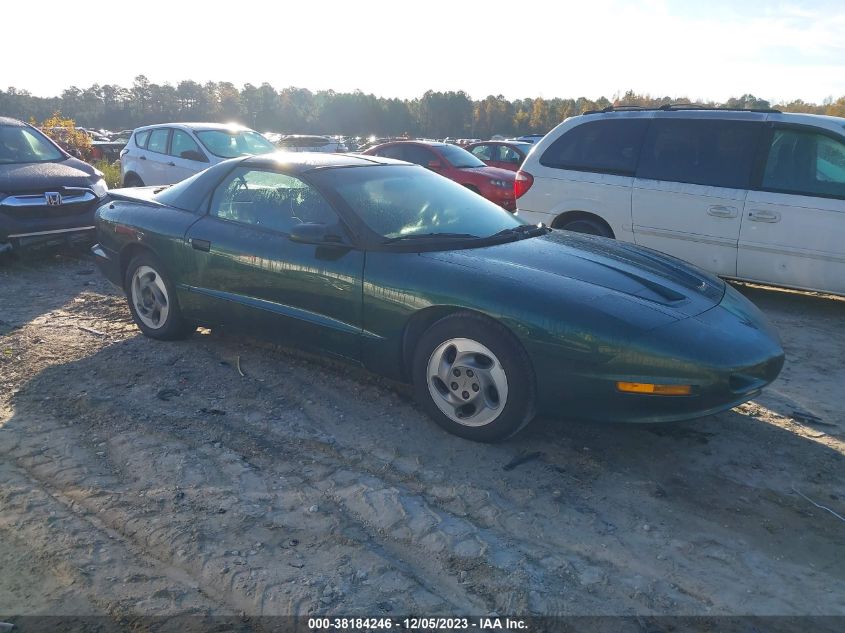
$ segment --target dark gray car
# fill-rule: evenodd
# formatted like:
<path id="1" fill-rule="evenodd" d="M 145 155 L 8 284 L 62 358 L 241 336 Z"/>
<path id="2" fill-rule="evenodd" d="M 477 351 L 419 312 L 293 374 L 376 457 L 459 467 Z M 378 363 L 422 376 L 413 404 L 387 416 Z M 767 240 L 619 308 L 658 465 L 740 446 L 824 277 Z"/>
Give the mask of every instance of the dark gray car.
<path id="1" fill-rule="evenodd" d="M 93 237 L 93 212 L 107 190 L 102 174 L 92 166 L 73 157 L 33 126 L 15 119 L 0 117 L 0 252 L 40 245 L 90 242 Z"/>

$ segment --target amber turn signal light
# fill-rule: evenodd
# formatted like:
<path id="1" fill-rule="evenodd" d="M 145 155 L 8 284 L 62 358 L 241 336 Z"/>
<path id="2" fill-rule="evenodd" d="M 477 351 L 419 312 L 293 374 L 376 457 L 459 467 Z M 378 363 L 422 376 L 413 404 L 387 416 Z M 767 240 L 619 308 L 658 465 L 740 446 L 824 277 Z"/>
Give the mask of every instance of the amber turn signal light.
<path id="1" fill-rule="evenodd" d="M 692 390 L 691 385 L 666 385 L 647 383 L 625 382 L 617 382 L 616 386 L 619 391 L 629 393 L 634 393 L 658 395 L 690 395 Z"/>

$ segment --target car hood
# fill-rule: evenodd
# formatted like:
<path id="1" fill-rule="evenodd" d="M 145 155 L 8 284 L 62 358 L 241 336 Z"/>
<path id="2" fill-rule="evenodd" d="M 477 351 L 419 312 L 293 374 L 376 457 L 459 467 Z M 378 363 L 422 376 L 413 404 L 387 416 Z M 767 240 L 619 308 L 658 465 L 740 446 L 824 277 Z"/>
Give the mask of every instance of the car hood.
<path id="1" fill-rule="evenodd" d="M 547 235 L 479 248 L 439 252 L 427 252 L 422 255 L 477 269 L 484 272 L 512 278 L 539 287 L 541 291 L 561 292 L 564 279 L 592 285 L 594 298 L 599 301 L 608 295 L 623 294 L 635 300 L 648 302 L 655 308 L 682 318 L 697 315 L 717 305 L 724 295 L 725 285 L 723 281 L 685 262 L 652 250 L 610 239 L 556 230 Z"/>
<path id="2" fill-rule="evenodd" d="M 21 193 L 35 193 L 67 187 L 89 187 L 100 178 L 93 166 L 75 158 L 69 158 L 63 161 L 40 163 L 6 164 L 0 165 L 0 192 L 8 194 Z"/>
<path id="3" fill-rule="evenodd" d="M 505 169 L 487 165 L 483 167 L 475 167 L 461 168 L 462 171 L 470 173 L 474 173 L 484 177 L 500 179 L 508 181 L 513 181 L 515 178 L 515 172 Z"/>

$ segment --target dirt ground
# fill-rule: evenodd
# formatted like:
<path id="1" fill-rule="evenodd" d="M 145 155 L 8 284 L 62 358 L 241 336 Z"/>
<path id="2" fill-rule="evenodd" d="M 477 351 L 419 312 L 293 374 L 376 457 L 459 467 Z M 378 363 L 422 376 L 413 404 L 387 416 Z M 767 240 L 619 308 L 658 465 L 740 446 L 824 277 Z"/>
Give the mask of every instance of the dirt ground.
<path id="1" fill-rule="evenodd" d="M 202 330 L 184 342 L 161 343 L 140 336 L 121 297 L 83 256 L 56 256 L 40 261 L 0 265 L 0 615 L 49 614 L 350 614 L 784 614 L 845 615 L 845 523 L 810 500 L 845 516 L 845 300 L 740 285 L 780 328 L 788 364 L 775 384 L 754 402 L 704 420 L 645 427 L 540 419 L 519 437 L 498 445 L 479 445 L 445 434 L 414 407 L 407 390 L 354 369 L 253 341 Z"/>

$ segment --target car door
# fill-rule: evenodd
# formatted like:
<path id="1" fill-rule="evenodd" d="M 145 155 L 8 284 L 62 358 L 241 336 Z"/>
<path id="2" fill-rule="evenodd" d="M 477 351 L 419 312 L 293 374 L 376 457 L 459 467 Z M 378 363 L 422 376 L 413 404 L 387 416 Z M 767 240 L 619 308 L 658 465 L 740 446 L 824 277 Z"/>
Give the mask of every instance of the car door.
<path id="1" fill-rule="evenodd" d="M 737 248 L 743 209 L 749 185 L 759 138 L 762 131 L 762 120 L 745 120 L 718 118 L 697 118 L 686 113 L 682 117 L 670 112 L 667 118 L 657 117 L 652 120 L 641 152 L 632 194 L 632 225 L 635 242 L 678 257 L 717 274 L 732 277 L 737 275 Z"/>
<path id="2" fill-rule="evenodd" d="M 169 180 L 170 175 L 168 163 L 172 162 L 171 158 L 168 154 L 170 132 L 170 128 L 156 128 L 151 131 L 149 139 L 147 143 L 147 151 L 145 154 L 144 169 L 146 176 L 141 176 L 145 185 L 157 185 L 172 184 L 176 181 Z"/>
<path id="3" fill-rule="evenodd" d="M 358 359 L 360 355 L 363 253 L 354 247 L 339 217 L 320 192 L 299 178 L 284 173 L 241 166 L 226 177 L 213 194 L 208 213 L 187 231 L 186 240 L 194 256 L 193 273 L 186 277 L 186 289 L 195 296 L 194 309 L 205 316 L 207 321 L 249 332 L 256 332 L 296 346 L 316 349 L 347 358 Z M 321 246 L 293 242 L 288 235 L 292 227 L 303 222 L 325 224 L 335 228 L 342 241 L 336 245 Z"/>
<path id="4" fill-rule="evenodd" d="M 209 166 L 209 159 L 189 133 L 183 130 L 174 128 L 170 140 L 169 152 L 170 159 L 167 163 L 167 179 L 174 183 L 185 179 L 201 171 Z"/>
<path id="5" fill-rule="evenodd" d="M 739 243 L 738 277 L 786 286 L 845 294 L 845 137 L 816 128 L 776 123 L 770 126 L 765 137 L 765 164 L 758 188 L 750 192 L 746 200 Z"/>

